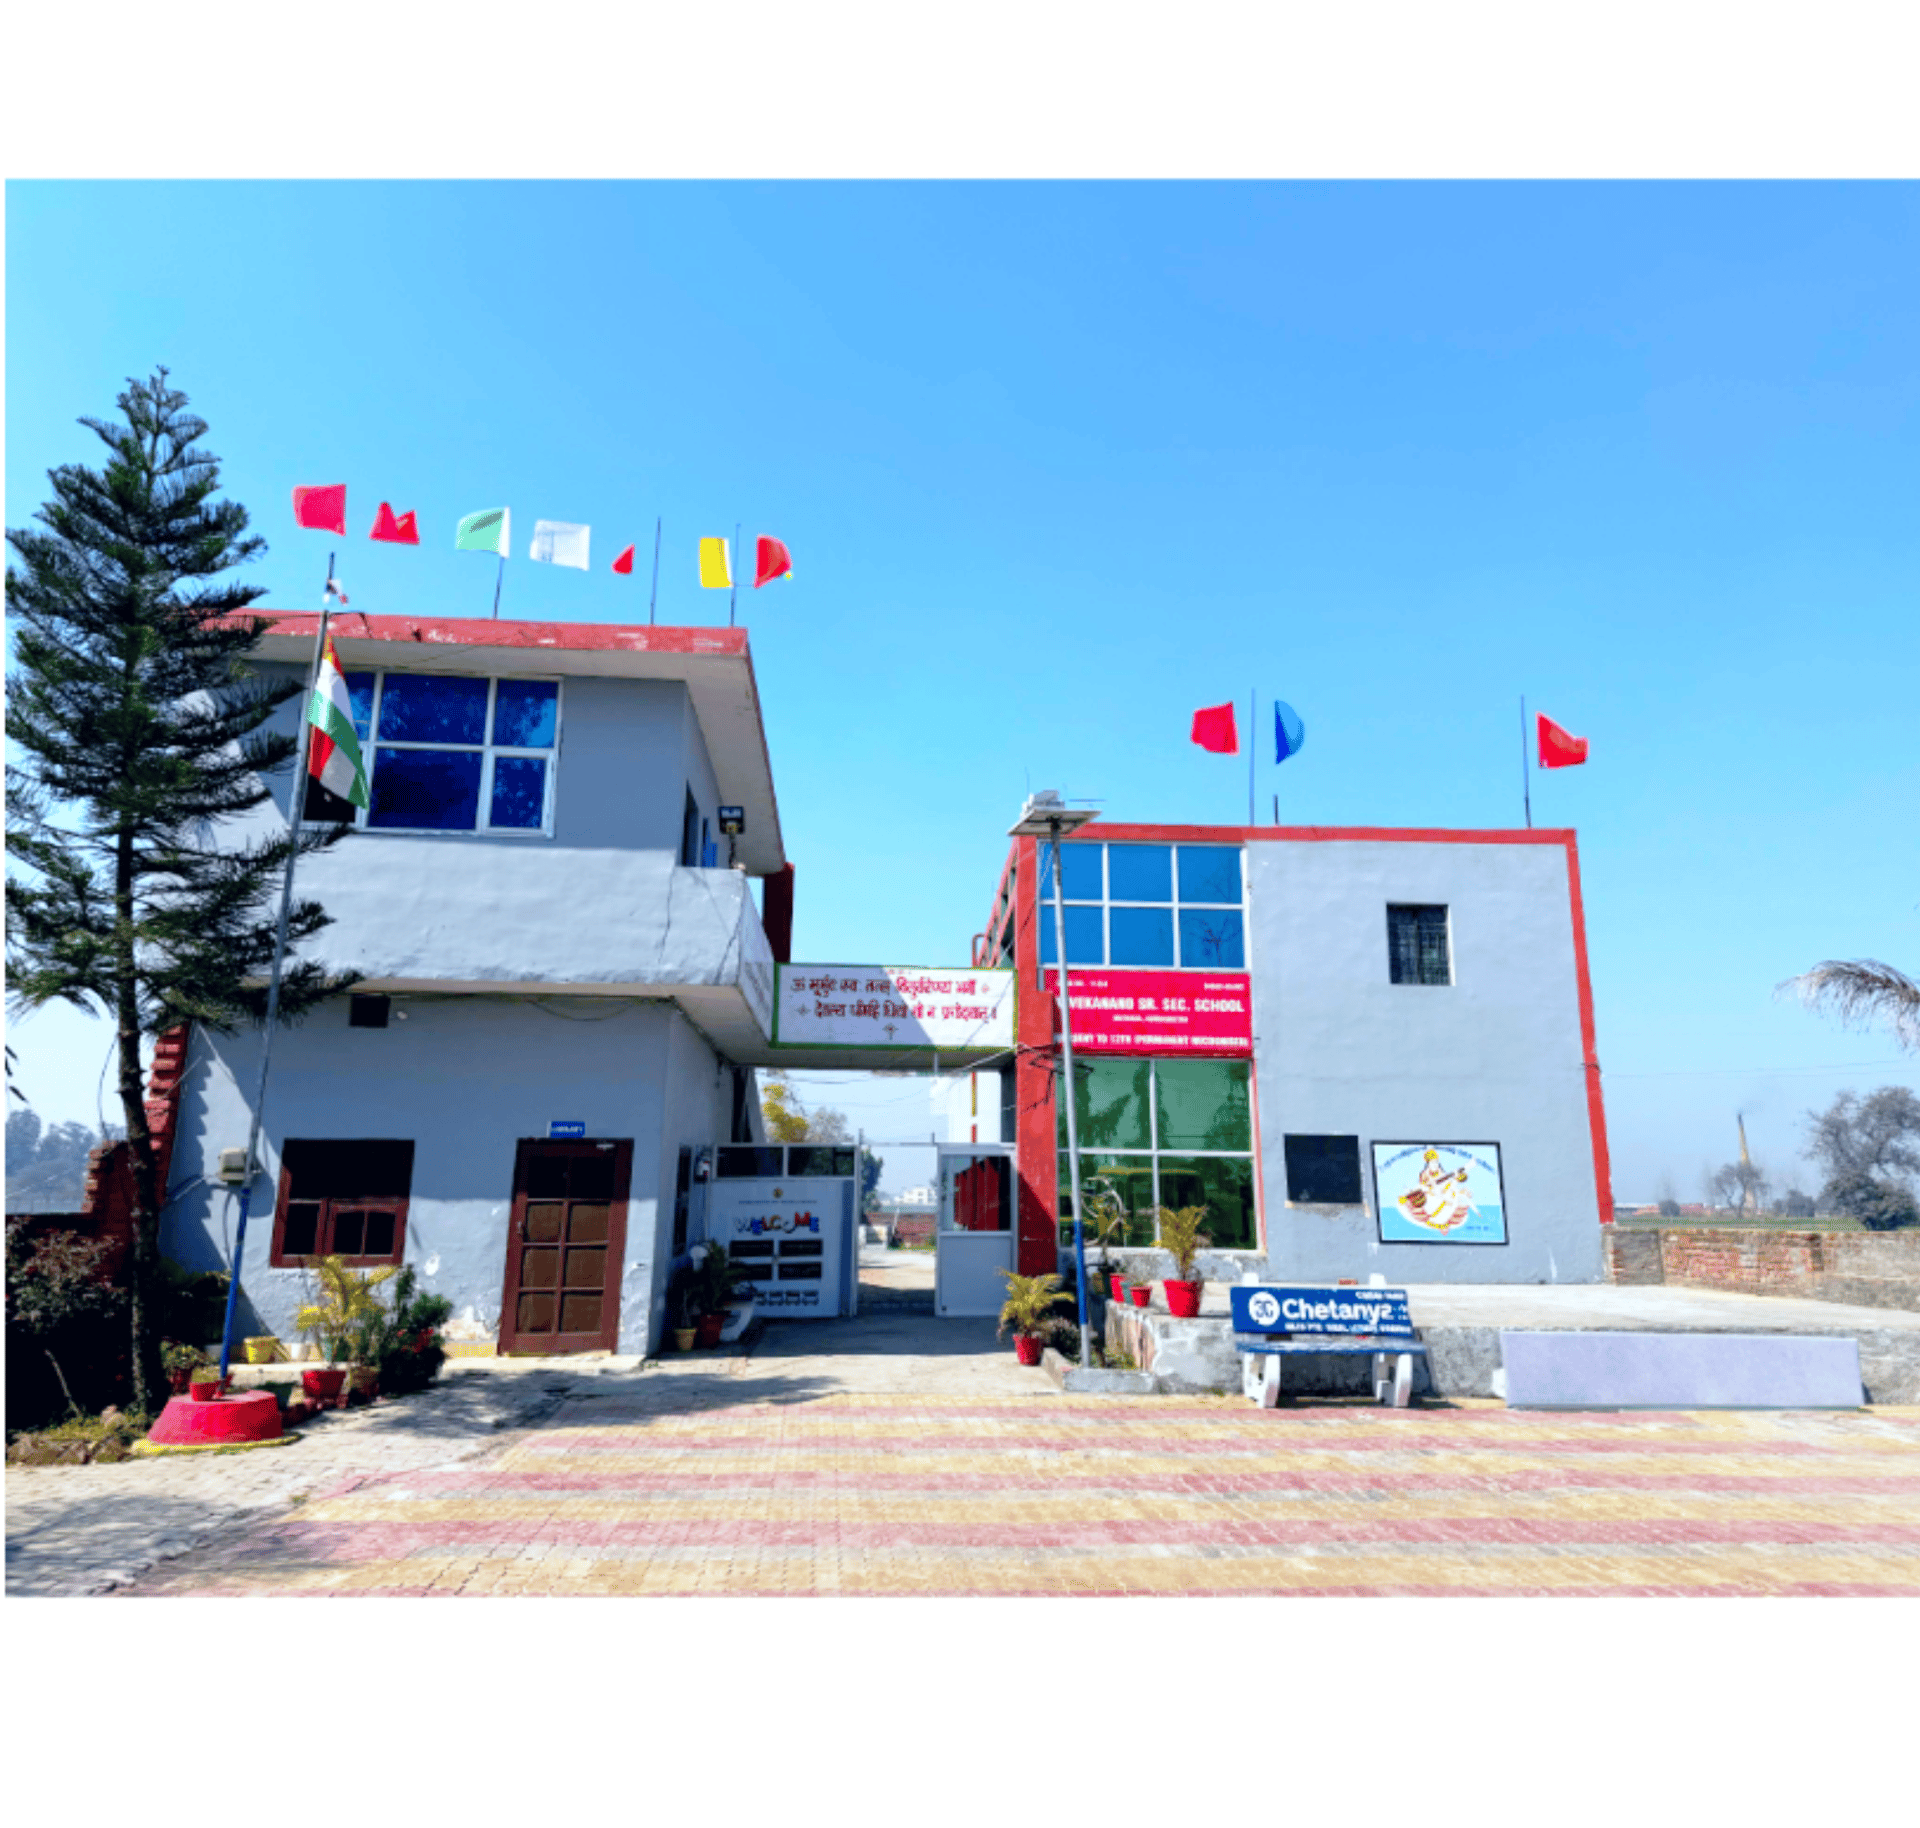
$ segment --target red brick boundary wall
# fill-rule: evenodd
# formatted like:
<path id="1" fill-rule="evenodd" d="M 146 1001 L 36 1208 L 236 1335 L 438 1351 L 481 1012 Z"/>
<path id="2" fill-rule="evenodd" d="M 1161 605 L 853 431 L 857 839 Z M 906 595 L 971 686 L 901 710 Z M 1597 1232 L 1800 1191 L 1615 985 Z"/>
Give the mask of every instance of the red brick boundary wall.
<path id="1" fill-rule="evenodd" d="M 1723 1288 L 1746 1293 L 1807 1298 L 1874 1307 L 1920 1310 L 1920 1229 L 1887 1234 L 1765 1230 L 1745 1227 L 1633 1227 L 1614 1225 L 1603 1232 L 1608 1280 L 1619 1285 L 1666 1284 Z"/>

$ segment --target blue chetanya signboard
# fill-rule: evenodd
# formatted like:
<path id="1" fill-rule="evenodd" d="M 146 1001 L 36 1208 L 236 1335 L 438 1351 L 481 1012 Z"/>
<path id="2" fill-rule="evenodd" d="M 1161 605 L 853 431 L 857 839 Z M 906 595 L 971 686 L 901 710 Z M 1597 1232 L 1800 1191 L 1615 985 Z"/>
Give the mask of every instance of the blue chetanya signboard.
<path id="1" fill-rule="evenodd" d="M 1405 1289 L 1274 1285 L 1233 1285 L 1229 1291 L 1235 1332 L 1414 1338 Z"/>
<path id="2" fill-rule="evenodd" d="M 582 1120 L 551 1120 L 548 1127 L 548 1139 L 555 1140 L 585 1139 L 586 1134 L 586 1123 Z"/>

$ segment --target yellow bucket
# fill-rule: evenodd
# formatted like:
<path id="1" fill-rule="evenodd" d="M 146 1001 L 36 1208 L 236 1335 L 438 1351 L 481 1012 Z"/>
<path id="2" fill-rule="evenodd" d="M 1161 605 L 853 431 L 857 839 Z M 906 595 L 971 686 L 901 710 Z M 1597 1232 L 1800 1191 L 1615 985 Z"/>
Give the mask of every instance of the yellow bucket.
<path id="1" fill-rule="evenodd" d="M 253 1365 L 262 1365 L 275 1362 L 280 1353 L 280 1343 L 276 1336 L 249 1337 L 243 1342 L 246 1362 Z"/>

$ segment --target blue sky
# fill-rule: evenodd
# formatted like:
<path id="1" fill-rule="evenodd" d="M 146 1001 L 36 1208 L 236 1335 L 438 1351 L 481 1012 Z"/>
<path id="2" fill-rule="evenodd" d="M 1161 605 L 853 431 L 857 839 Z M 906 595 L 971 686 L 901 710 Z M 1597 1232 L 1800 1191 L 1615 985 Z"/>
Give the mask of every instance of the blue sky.
<path id="1" fill-rule="evenodd" d="M 1187 745 L 1195 705 L 1279 693 L 1306 719 L 1305 752 L 1258 775 L 1259 813 L 1299 823 L 1482 826 L 1519 823 L 1518 695 L 1592 741 L 1592 763 L 1536 782 L 1535 821 L 1578 828 L 1618 1194 L 1698 1198 L 1701 1167 L 1730 1155 L 1737 1107 L 1763 1160 L 1790 1168 L 1799 1113 L 1844 1087 L 1920 1081 L 1883 1034 L 1849 1034 L 1771 997 L 1777 981 L 1827 955 L 1920 964 L 1920 742 L 1920 192 L 1909 184 L 277 184 L 10 184 L 7 189 L 6 524 L 19 526 L 44 497 L 46 469 L 97 449 L 74 417 L 108 411 L 123 377 L 164 361 L 211 425 L 226 484 L 267 539 L 268 605 L 313 607 L 330 542 L 291 526 L 291 485 L 347 480 L 350 530 L 338 564 L 358 609 L 485 615 L 493 562 L 449 549 L 458 514 L 509 502 L 522 551 L 536 515 L 593 524 L 593 573 L 510 564 L 502 613 L 555 620 L 644 621 L 653 518 L 665 517 L 660 620 L 725 621 L 725 598 L 695 589 L 695 539 L 742 523 L 787 539 L 797 580 L 743 595 L 797 887 L 798 955 L 907 962 L 957 959 L 984 918 L 1011 819 L 1029 785 L 1101 799 L 1114 819 L 1241 821 L 1247 770 Z M 52 1013 L 12 1026 L 28 1089 L 46 1118 L 91 1117 L 106 1031 Z M 930 1121 L 916 1087 L 879 1081 L 869 1128 L 923 1135 Z M 380 498 L 420 514 L 419 551 L 364 540 Z M 631 580 L 605 568 L 629 538 L 643 554 Z M 859 1119 L 860 1087 L 828 1088 Z"/>

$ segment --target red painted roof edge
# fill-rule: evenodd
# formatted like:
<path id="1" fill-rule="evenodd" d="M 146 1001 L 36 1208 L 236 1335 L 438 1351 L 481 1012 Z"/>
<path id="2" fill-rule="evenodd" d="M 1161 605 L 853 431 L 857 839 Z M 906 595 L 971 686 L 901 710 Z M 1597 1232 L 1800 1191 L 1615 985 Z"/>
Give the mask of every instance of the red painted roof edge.
<path id="1" fill-rule="evenodd" d="M 743 627 L 678 627 L 387 615 L 373 616 L 346 608 L 333 613 L 330 626 L 344 638 L 459 646 L 492 646 L 579 651 L 679 653 L 749 658 L 748 631 Z M 277 635 L 310 635 L 317 632 L 320 612 L 256 609 L 224 620 L 263 619 Z"/>
<path id="2" fill-rule="evenodd" d="M 1217 826 L 1106 823 L 1095 819 L 1063 841 L 1181 842 L 1206 843 L 1276 841 L 1306 842 L 1385 841 L 1473 844 L 1568 844 L 1575 836 L 1571 828 L 1471 829 L 1283 826 Z"/>

